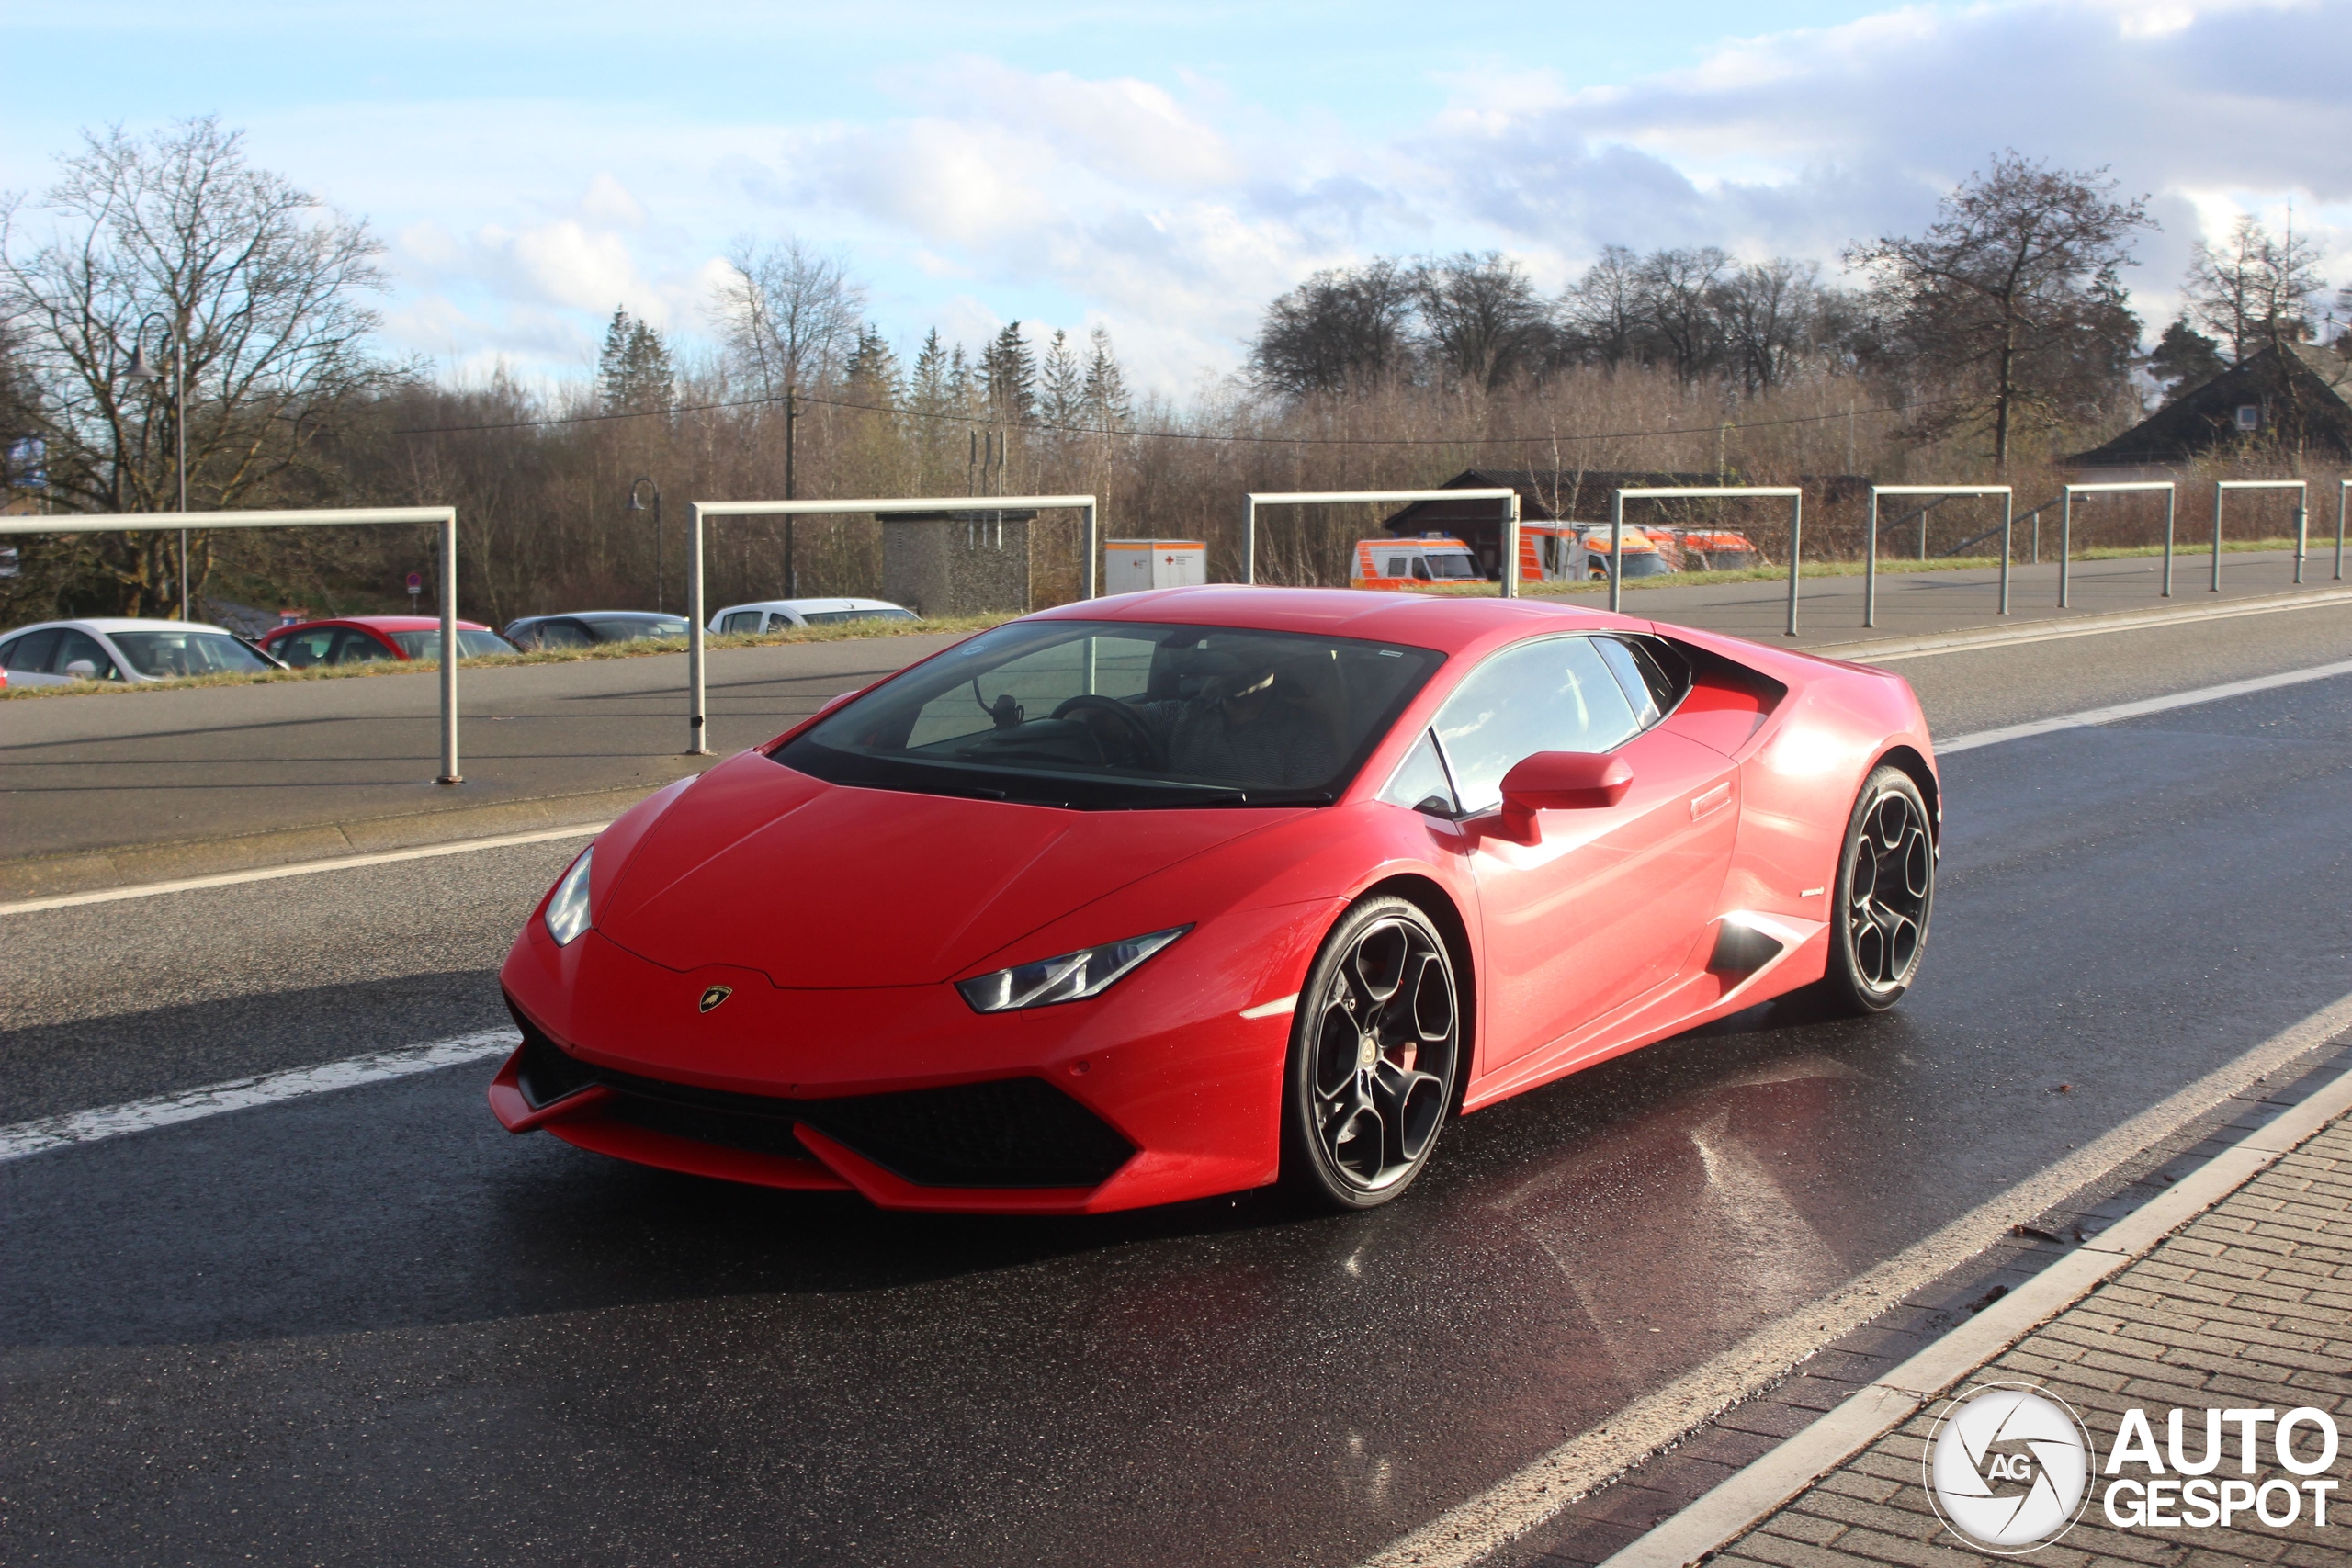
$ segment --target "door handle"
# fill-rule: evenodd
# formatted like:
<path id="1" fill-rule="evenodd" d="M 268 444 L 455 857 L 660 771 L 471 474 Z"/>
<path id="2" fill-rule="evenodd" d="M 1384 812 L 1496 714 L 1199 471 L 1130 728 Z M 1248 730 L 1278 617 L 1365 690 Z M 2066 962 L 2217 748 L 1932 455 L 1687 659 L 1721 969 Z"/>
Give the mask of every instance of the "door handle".
<path id="1" fill-rule="evenodd" d="M 1729 803 L 1731 796 L 1731 784 L 1725 781 L 1692 798 L 1690 807 L 1693 821 L 1703 818 Z"/>

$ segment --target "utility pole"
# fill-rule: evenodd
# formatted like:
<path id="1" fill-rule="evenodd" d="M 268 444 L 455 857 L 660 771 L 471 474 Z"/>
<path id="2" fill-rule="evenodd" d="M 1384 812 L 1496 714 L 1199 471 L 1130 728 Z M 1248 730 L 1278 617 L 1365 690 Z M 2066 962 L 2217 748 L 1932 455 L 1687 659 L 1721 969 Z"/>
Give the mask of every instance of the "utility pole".
<path id="1" fill-rule="evenodd" d="M 797 391 L 788 384 L 786 400 L 786 436 L 785 498 L 788 501 L 796 498 Z M 786 519 L 785 563 L 788 597 L 798 597 L 795 546 L 795 518 L 788 514 Z"/>

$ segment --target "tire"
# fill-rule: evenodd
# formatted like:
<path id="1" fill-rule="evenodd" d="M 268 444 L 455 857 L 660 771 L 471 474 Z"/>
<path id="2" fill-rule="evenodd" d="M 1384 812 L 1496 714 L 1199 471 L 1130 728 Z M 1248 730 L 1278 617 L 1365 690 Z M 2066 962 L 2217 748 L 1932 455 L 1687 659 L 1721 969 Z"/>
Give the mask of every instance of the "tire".
<path id="1" fill-rule="evenodd" d="M 1843 1010 L 1859 1015 L 1886 1011 L 1903 997 L 1916 978 L 1930 921 L 1937 860 L 1926 807 L 1917 784 L 1900 769 L 1883 764 L 1869 774 L 1849 817 L 1833 900 L 1831 947 L 1826 984 L 1831 999 Z"/>
<path id="2" fill-rule="evenodd" d="M 1375 1207 L 1397 1197 L 1425 1168 L 1453 1100 L 1461 1039 L 1459 996 L 1452 957 L 1438 929 L 1417 905 L 1399 897 L 1375 895 L 1352 905 L 1334 926 L 1315 960 L 1295 1011 L 1283 1101 L 1282 1182 L 1294 1195 L 1316 1207 L 1349 1211 Z"/>

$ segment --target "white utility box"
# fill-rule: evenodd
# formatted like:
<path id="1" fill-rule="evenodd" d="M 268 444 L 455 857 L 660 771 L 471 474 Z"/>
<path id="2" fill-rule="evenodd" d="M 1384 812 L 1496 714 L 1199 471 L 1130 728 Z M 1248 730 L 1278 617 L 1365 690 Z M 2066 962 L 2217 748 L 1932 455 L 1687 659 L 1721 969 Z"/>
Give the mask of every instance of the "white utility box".
<path id="1" fill-rule="evenodd" d="M 1158 539 L 1139 540 L 1114 540 L 1106 541 L 1106 593 L 1116 594 L 1154 589 L 1205 585 L 1205 543 L 1199 541 Z"/>

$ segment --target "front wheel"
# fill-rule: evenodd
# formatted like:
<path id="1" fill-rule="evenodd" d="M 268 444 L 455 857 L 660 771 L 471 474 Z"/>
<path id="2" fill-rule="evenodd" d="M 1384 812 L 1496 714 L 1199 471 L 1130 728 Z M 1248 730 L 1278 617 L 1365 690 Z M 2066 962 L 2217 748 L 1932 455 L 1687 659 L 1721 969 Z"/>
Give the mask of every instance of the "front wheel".
<path id="1" fill-rule="evenodd" d="M 1461 1039 L 1456 980 L 1445 942 L 1425 912 L 1407 899 L 1375 896 L 1352 906 L 1332 930 L 1312 968 L 1295 1009 L 1284 1099 L 1283 1173 L 1285 1185 L 1312 1202 L 1346 1211 L 1377 1206 L 1399 1195 L 1426 1164 L 1452 1101 Z"/>
<path id="2" fill-rule="evenodd" d="M 1827 981 L 1833 998 L 1854 1013 L 1876 1013 L 1893 1007 L 1914 982 L 1924 946 L 1933 898 L 1936 858 L 1926 806 L 1917 785 L 1907 774 L 1892 765 L 1876 768 L 1865 782 L 1849 818 L 1837 884 Z"/>

